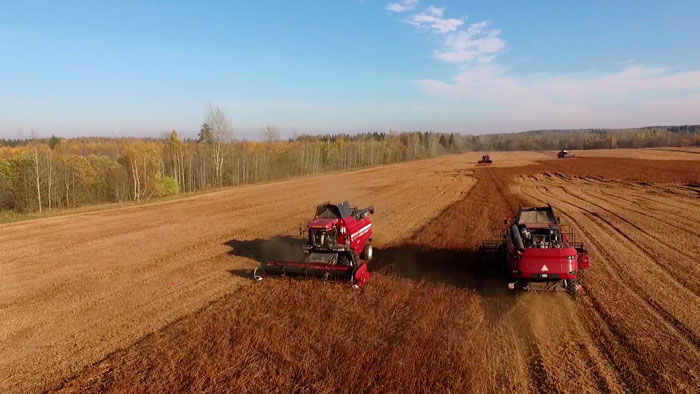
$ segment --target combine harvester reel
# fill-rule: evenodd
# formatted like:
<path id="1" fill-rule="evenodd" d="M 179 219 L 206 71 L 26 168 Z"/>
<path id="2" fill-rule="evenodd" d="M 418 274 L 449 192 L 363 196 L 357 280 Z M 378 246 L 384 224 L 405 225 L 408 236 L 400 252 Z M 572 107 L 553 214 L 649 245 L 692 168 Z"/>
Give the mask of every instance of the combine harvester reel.
<path id="1" fill-rule="evenodd" d="M 589 256 L 582 243 L 575 242 L 574 234 L 564 230 L 552 207 L 548 205 L 547 207 L 520 208 L 516 217 L 512 218 L 509 224 L 506 218 L 501 241 L 489 241 L 482 244 L 479 251 L 481 260 L 488 263 L 500 265 L 508 281 L 508 288 L 512 290 L 519 289 L 538 291 L 567 291 L 575 298 L 581 289 L 578 281 L 581 270 L 591 267 Z"/>
<path id="2" fill-rule="evenodd" d="M 346 202 L 338 204 L 325 203 L 318 205 L 315 216 L 309 223 L 305 232 L 300 230 L 300 235 L 307 233 L 306 243 L 302 246 L 306 257 L 304 261 L 293 261 L 275 260 L 263 262 L 254 272 L 254 279 L 259 281 L 271 275 L 284 276 L 308 276 L 326 279 L 346 281 L 357 287 L 363 286 L 369 278 L 370 274 L 367 268 L 367 261 L 371 260 L 373 252 L 371 241 L 372 232 L 372 225 L 370 215 L 374 213 L 374 206 L 361 209 L 352 207 Z"/>

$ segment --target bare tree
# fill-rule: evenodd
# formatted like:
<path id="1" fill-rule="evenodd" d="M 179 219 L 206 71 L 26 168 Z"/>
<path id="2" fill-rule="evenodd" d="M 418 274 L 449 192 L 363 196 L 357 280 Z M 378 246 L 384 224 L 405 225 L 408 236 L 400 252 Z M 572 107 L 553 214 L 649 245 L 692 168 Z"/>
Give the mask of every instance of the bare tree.
<path id="1" fill-rule="evenodd" d="M 263 129 L 262 131 L 262 135 L 265 140 L 269 142 L 271 142 L 278 141 L 280 137 L 280 134 L 277 127 L 275 125 L 271 124 L 266 124 Z"/>
<path id="2" fill-rule="evenodd" d="M 129 167 L 129 171 L 131 175 L 133 184 L 133 201 L 140 201 L 142 193 L 141 180 L 140 173 L 138 165 L 139 157 L 139 150 L 137 144 L 133 143 L 128 145 L 123 148 L 123 154 Z"/>
<path id="3" fill-rule="evenodd" d="M 271 154 L 271 175 L 272 179 L 277 179 L 277 151 L 276 147 L 274 143 L 279 140 L 279 132 L 276 126 L 272 124 L 267 124 L 262 128 L 262 133 L 263 137 L 268 143 L 266 147 L 268 151 L 268 155 Z M 265 160 L 270 158 L 266 155 Z"/>
<path id="4" fill-rule="evenodd" d="M 229 116 L 220 108 L 209 103 L 205 109 L 204 122 L 210 127 L 211 133 L 211 144 L 213 148 L 213 156 L 215 167 L 216 180 L 218 186 L 223 186 L 223 165 L 224 157 L 222 147 L 223 143 L 231 140 L 233 136 L 233 127 Z"/>
<path id="5" fill-rule="evenodd" d="M 177 134 L 176 130 L 173 129 L 166 141 L 167 150 L 166 151 L 169 156 L 170 163 L 172 166 L 172 173 L 175 178 L 182 189 L 185 190 L 184 163 L 184 145 Z"/>
<path id="6" fill-rule="evenodd" d="M 41 179 L 40 174 L 40 165 L 38 133 L 32 129 L 30 136 L 31 141 L 32 139 L 32 157 L 34 165 L 34 176 L 38 206 L 38 212 L 41 213 L 42 211 Z"/>

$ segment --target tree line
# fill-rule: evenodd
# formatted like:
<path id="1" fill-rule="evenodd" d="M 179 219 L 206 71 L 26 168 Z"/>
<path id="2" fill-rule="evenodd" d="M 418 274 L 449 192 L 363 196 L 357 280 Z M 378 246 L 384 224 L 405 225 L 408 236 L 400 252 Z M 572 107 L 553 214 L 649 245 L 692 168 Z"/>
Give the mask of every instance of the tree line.
<path id="1" fill-rule="evenodd" d="M 230 119 L 217 107 L 208 107 L 197 139 L 185 140 L 174 130 L 161 139 L 113 138 L 58 138 L 19 140 L 0 140 L 0 209 L 21 213 L 40 212 L 104 203 L 147 200 L 181 193 L 285 179 L 291 177 L 354 169 L 469 151 L 493 151 L 559 149 L 594 149 L 700 145 L 700 129 L 696 126 L 680 126 L 619 130 L 601 130 L 537 131 L 479 136 L 429 132 L 385 132 L 325 135 L 302 135 L 282 141 L 274 124 L 265 126 L 262 133 L 263 141 L 234 141 Z"/>

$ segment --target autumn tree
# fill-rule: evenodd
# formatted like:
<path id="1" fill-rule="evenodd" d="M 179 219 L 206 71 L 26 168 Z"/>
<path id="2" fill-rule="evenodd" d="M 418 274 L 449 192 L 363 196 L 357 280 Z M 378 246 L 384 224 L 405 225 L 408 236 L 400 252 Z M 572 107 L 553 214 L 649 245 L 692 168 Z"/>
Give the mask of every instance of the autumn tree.
<path id="1" fill-rule="evenodd" d="M 38 208 L 38 212 L 41 213 L 43 204 L 42 201 L 42 183 L 44 175 L 43 172 L 42 153 L 41 145 L 38 139 L 38 135 L 35 131 L 31 131 L 31 145 L 32 169 L 32 173 L 33 183 L 35 187 Z"/>
<path id="2" fill-rule="evenodd" d="M 445 149 L 449 148 L 448 147 L 448 141 L 444 134 L 441 134 L 438 143 Z"/>
<path id="3" fill-rule="evenodd" d="M 204 123 L 210 127 L 211 139 L 208 143 L 212 146 L 213 160 L 214 162 L 216 182 L 218 186 L 223 186 L 223 166 L 224 158 L 222 146 L 224 142 L 230 141 L 233 136 L 233 129 L 230 118 L 221 108 L 209 104 L 205 110 L 204 119 Z"/>
<path id="4" fill-rule="evenodd" d="M 12 201 L 11 205 L 15 210 L 24 211 L 39 211 L 39 207 L 33 203 L 37 202 L 36 193 L 35 173 L 33 153 L 28 150 L 24 150 L 17 152 L 9 163 L 9 177 L 12 190 Z"/>
<path id="5" fill-rule="evenodd" d="M 54 135 L 52 135 L 47 142 L 51 150 L 54 150 L 59 144 L 61 140 L 61 139 L 57 137 Z"/>
<path id="6" fill-rule="evenodd" d="M 299 135 L 288 141 L 281 141 L 275 125 L 267 125 L 262 130 L 262 141 L 232 141 L 231 122 L 222 110 L 209 106 L 196 141 L 182 140 L 176 131 L 169 131 L 161 140 L 100 138 L 38 139 L 35 134 L 31 140 L 0 140 L 0 209 L 22 212 L 34 212 L 109 202 L 142 201 L 186 191 L 206 190 L 212 187 L 239 185 L 336 170 L 348 170 L 361 167 L 437 156 L 444 153 L 472 150 L 561 149 L 622 148 L 652 146 L 682 146 L 700 143 L 700 130 L 695 126 L 661 127 L 621 130 L 594 130 L 548 131 L 471 136 L 426 132 L 376 132 L 359 134 Z"/>
<path id="7" fill-rule="evenodd" d="M 0 210 L 9 208 L 11 203 L 11 197 L 10 193 L 12 189 L 11 181 L 10 164 L 6 159 L 0 158 Z"/>
<path id="8" fill-rule="evenodd" d="M 203 123 L 201 126 L 198 136 L 198 142 L 210 144 L 213 143 L 213 135 L 211 126 L 207 123 Z"/>
<path id="9" fill-rule="evenodd" d="M 185 183 L 184 170 L 184 145 L 177 134 L 176 130 L 172 130 L 166 144 L 166 154 L 167 154 L 171 172 L 178 185 L 182 185 Z"/>
<path id="10" fill-rule="evenodd" d="M 160 153 L 160 146 L 153 143 L 130 143 L 124 147 L 124 160 L 128 168 L 133 184 L 132 192 L 133 200 L 140 201 L 145 198 L 149 198 L 154 195 L 157 195 L 157 181 L 162 175 L 161 171 L 162 159 Z"/>

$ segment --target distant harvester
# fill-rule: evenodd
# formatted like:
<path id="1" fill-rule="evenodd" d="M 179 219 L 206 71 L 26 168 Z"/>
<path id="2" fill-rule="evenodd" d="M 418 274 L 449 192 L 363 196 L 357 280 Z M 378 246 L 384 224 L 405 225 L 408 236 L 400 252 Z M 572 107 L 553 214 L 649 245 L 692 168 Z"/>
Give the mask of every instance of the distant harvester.
<path id="1" fill-rule="evenodd" d="M 492 160 L 491 160 L 489 155 L 487 154 L 482 156 L 481 160 L 479 160 L 477 164 L 480 165 L 487 165 L 492 163 Z"/>
<path id="2" fill-rule="evenodd" d="M 558 158 L 573 158 L 576 156 L 569 151 L 564 149 L 563 149 L 562 150 L 558 152 Z"/>

